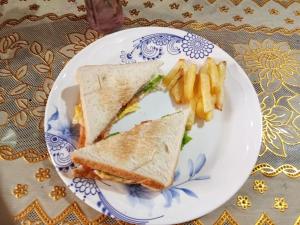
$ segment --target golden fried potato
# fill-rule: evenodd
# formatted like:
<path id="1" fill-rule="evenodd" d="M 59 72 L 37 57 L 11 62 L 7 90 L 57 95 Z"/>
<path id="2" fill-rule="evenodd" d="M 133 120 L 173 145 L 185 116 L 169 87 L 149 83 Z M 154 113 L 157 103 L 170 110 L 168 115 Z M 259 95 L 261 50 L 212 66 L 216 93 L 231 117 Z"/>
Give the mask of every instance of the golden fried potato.
<path id="1" fill-rule="evenodd" d="M 185 63 L 185 60 L 183 59 L 179 59 L 175 65 L 167 75 L 168 76 L 165 76 L 163 80 L 163 84 L 164 84 L 166 88 L 173 79 L 174 79 L 180 68 L 182 68 Z"/>
<path id="2" fill-rule="evenodd" d="M 189 103 L 189 101 L 185 98 L 184 93 L 184 74 L 179 80 L 180 93 L 181 97 L 181 103 L 184 104 Z"/>
<path id="3" fill-rule="evenodd" d="M 207 121 L 211 121 L 213 117 L 213 111 L 208 111 L 210 112 L 205 113 L 204 120 Z"/>
<path id="4" fill-rule="evenodd" d="M 166 90 L 171 90 L 182 76 L 184 75 L 184 72 L 182 68 L 180 68 L 175 75 L 166 88 L 168 89 Z"/>
<path id="5" fill-rule="evenodd" d="M 208 60 L 207 59 L 201 67 L 200 70 L 202 73 L 208 73 Z"/>
<path id="6" fill-rule="evenodd" d="M 224 61 L 222 62 L 220 62 L 217 66 L 219 74 L 219 82 L 220 88 L 219 86 L 219 91 L 216 95 L 216 101 L 215 105 L 216 109 L 221 110 L 222 110 L 223 106 L 224 98 L 224 84 L 226 69 L 226 62 Z"/>
<path id="7" fill-rule="evenodd" d="M 196 108 L 197 104 L 197 101 L 194 97 L 192 100 L 191 98 L 190 104 L 191 110 L 187 121 L 186 128 L 187 130 L 191 130 L 193 125 L 195 121 Z"/>
<path id="8" fill-rule="evenodd" d="M 205 117 L 205 115 L 203 105 L 203 101 L 202 97 L 201 97 L 197 99 L 196 110 L 196 115 L 198 118 L 203 120 Z"/>
<path id="9" fill-rule="evenodd" d="M 209 76 L 207 73 L 203 73 L 201 70 L 200 75 L 201 89 L 201 93 L 203 102 L 203 108 L 205 113 L 210 111 L 214 109 L 213 98 L 212 100 L 211 89 Z"/>
<path id="10" fill-rule="evenodd" d="M 193 97 L 194 91 L 194 87 L 196 75 L 196 68 L 197 70 L 196 64 L 191 64 L 188 69 L 187 73 L 185 74 L 184 75 L 184 96 L 186 100 L 186 101 L 190 101 Z"/>
<path id="11" fill-rule="evenodd" d="M 170 94 L 178 105 L 179 104 L 181 103 L 181 98 L 182 92 L 181 94 L 182 90 L 181 92 L 182 88 L 181 89 L 180 85 L 179 81 L 177 81 L 173 88 L 170 90 Z"/>
<path id="12" fill-rule="evenodd" d="M 201 98 L 201 85 L 200 78 L 200 74 L 198 74 L 200 73 L 196 74 L 194 88 L 194 98 L 199 99 L 197 98 Z"/>
<path id="13" fill-rule="evenodd" d="M 212 94 L 218 93 L 219 91 L 219 86 L 220 88 L 219 81 L 219 74 L 217 66 L 214 59 L 213 59 L 209 57 L 207 58 L 208 68 L 208 73 L 210 77 L 211 91 Z"/>

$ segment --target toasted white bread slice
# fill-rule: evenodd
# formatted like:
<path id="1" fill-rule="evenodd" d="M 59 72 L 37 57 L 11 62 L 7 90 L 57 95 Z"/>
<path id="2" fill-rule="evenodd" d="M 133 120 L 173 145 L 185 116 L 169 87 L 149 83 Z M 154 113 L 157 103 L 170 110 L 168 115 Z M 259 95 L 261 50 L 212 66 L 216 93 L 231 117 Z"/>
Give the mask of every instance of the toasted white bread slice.
<path id="1" fill-rule="evenodd" d="M 188 113 L 182 111 L 163 117 L 157 120 L 143 122 L 130 130 L 113 136 L 89 146 L 87 146 L 72 153 L 71 155 L 73 162 L 81 164 L 86 168 L 103 171 L 104 173 L 121 178 L 125 181 L 131 181 L 130 183 L 140 184 L 149 188 L 157 190 L 163 189 L 171 185 L 173 181 L 174 172 L 176 167 L 183 137 Z"/>
<path id="2" fill-rule="evenodd" d="M 161 61 L 150 61 L 148 62 L 120 65 L 93 65 L 83 66 L 78 69 L 76 75 L 80 88 L 80 97 L 82 106 L 86 139 L 85 144 L 91 144 L 96 141 L 99 136 L 112 122 L 123 106 L 125 106 L 142 87 L 155 75 L 160 73 L 159 67 L 163 64 Z"/>

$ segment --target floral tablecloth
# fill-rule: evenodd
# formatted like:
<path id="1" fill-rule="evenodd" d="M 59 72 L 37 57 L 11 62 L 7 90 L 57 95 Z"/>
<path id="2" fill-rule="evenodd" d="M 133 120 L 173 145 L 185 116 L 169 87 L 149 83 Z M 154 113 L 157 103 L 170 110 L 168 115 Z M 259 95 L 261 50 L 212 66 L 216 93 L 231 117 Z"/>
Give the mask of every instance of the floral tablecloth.
<path id="1" fill-rule="evenodd" d="M 166 26 L 180 28 L 200 35 L 214 42 L 236 59 L 248 74 L 259 97 L 263 116 L 263 137 L 260 155 L 250 177 L 241 189 L 224 205 L 208 215 L 185 224 L 222 224 L 300 225 L 300 83 L 300 0 L 157 0 L 144 1 L 132 0 L 122 0 L 122 4 L 126 18 L 123 29 L 139 26 Z M 82 0 L 0 0 L 0 179 L 0 224 L 125 224 L 122 222 L 111 219 L 100 214 L 86 205 L 74 196 L 64 185 L 56 173 L 49 159 L 44 140 L 43 121 L 45 106 L 49 92 L 55 79 L 67 61 L 83 48 L 103 35 L 89 28 L 85 16 L 86 10 Z"/>

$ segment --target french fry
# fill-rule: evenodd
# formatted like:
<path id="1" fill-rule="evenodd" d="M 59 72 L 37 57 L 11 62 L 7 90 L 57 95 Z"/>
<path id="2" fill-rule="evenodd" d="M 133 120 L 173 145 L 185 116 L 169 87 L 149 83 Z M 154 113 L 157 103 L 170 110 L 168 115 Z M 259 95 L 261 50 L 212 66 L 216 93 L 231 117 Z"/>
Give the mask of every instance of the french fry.
<path id="1" fill-rule="evenodd" d="M 194 99 L 191 99 L 190 104 L 191 108 L 195 113 L 196 111 L 197 103 L 197 99 L 196 98 L 192 98 Z"/>
<path id="2" fill-rule="evenodd" d="M 179 59 L 175 65 L 163 80 L 163 84 L 167 87 L 171 81 L 172 81 L 179 70 L 181 67 L 182 69 L 183 64 L 185 64 L 185 60 L 183 59 Z"/>
<path id="3" fill-rule="evenodd" d="M 187 120 L 186 127 L 187 130 L 191 130 L 192 127 L 195 121 L 195 117 L 197 101 L 194 97 L 192 100 L 191 98 L 190 105 L 190 106 L 192 110 L 191 110 Z"/>
<path id="4" fill-rule="evenodd" d="M 182 87 L 181 89 L 180 84 L 178 80 L 177 82 L 174 86 L 170 91 L 170 93 L 173 98 L 177 104 L 181 103 L 181 98 L 182 92 L 181 94 Z"/>
<path id="5" fill-rule="evenodd" d="M 187 72 L 184 76 L 184 97 L 186 101 L 190 101 L 193 97 L 194 91 L 194 87 L 196 75 L 196 68 L 197 70 L 196 64 L 191 64 L 189 67 Z"/>
<path id="6" fill-rule="evenodd" d="M 223 106 L 224 98 L 224 84 L 226 69 L 226 62 L 224 61 L 222 62 L 220 62 L 217 66 L 219 74 L 219 81 L 220 89 L 218 93 L 216 95 L 216 101 L 215 105 L 216 109 L 221 110 L 222 110 Z"/>
<path id="7" fill-rule="evenodd" d="M 208 73 L 209 72 L 208 69 L 208 60 L 207 59 L 201 67 L 200 70 L 202 73 Z"/>
<path id="8" fill-rule="evenodd" d="M 212 94 L 215 94 L 219 92 L 219 86 L 220 88 L 219 81 L 219 74 L 217 66 L 213 58 L 208 57 L 207 59 L 208 67 L 208 73 L 210 77 L 211 91 Z"/>
<path id="9" fill-rule="evenodd" d="M 195 111 L 191 110 L 187 120 L 186 127 L 187 130 L 191 130 L 195 120 Z"/>
<path id="10" fill-rule="evenodd" d="M 168 89 L 166 90 L 171 90 L 182 76 L 184 75 L 184 71 L 181 67 L 174 76 L 173 78 L 166 87 Z"/>
<path id="11" fill-rule="evenodd" d="M 205 113 L 204 120 L 207 121 L 211 121 L 213 117 L 213 111 L 208 111 L 210 112 Z"/>
<path id="12" fill-rule="evenodd" d="M 216 95 L 212 95 L 212 96 L 211 100 L 212 98 L 212 103 L 215 107 L 216 104 L 217 95 L 216 97 Z"/>
<path id="13" fill-rule="evenodd" d="M 226 61 L 221 61 L 223 62 L 220 62 L 217 66 L 219 74 L 220 80 L 224 81 L 226 76 L 226 69 L 227 65 Z"/>
<path id="14" fill-rule="evenodd" d="M 194 97 L 197 99 L 201 97 L 201 85 L 200 78 L 200 74 L 198 74 L 200 73 L 196 74 L 195 78 L 194 91 Z"/>
<path id="15" fill-rule="evenodd" d="M 181 103 L 184 104 L 188 103 L 188 102 L 184 95 L 184 75 L 181 75 L 183 76 L 179 79 L 178 84 L 179 82 L 180 91 L 180 95 Z"/>
<path id="16" fill-rule="evenodd" d="M 202 97 L 201 97 L 197 99 L 196 111 L 196 115 L 198 118 L 203 120 L 205 117 L 205 115 L 203 105 L 203 101 Z"/>
<path id="17" fill-rule="evenodd" d="M 206 113 L 214 109 L 213 98 L 212 100 L 211 89 L 209 75 L 206 73 L 202 73 L 204 72 L 200 71 L 200 75 L 201 89 L 201 93 L 203 101 L 203 108 L 205 113 Z"/>

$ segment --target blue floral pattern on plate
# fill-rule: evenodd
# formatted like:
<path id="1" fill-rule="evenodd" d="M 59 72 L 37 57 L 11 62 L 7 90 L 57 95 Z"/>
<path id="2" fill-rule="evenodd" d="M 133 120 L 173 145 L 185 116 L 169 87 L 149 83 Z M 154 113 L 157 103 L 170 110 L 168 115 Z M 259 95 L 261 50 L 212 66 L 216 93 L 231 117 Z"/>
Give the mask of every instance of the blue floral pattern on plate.
<path id="1" fill-rule="evenodd" d="M 203 58 L 207 56 L 211 53 L 214 46 L 212 43 L 205 39 L 201 37 L 191 33 L 187 33 L 189 34 L 185 35 L 183 41 L 182 39 L 182 44 L 181 46 L 186 54 L 188 56 L 191 58 L 196 58 L 194 59 Z"/>
<path id="2" fill-rule="evenodd" d="M 75 177 L 70 185 L 70 186 L 74 186 L 74 187 L 76 191 L 84 194 L 83 198 L 85 199 L 87 195 L 96 195 L 99 190 L 94 180 L 90 179 L 86 179 Z"/>
<path id="3" fill-rule="evenodd" d="M 146 206 L 150 208 L 153 207 L 153 201 L 152 201 L 155 194 L 154 192 L 140 185 L 134 184 L 125 185 L 125 186 L 128 193 L 128 197 L 130 204 L 134 207 L 139 204 L 145 205 Z"/>
<path id="4" fill-rule="evenodd" d="M 133 49 L 129 52 L 125 50 L 121 51 L 120 58 L 122 63 L 132 63 L 136 62 L 135 55 L 140 58 L 144 60 L 153 60 L 158 59 L 167 51 L 169 54 L 174 55 L 181 54 L 179 53 L 184 52 L 188 57 L 197 59 L 201 59 L 209 55 L 212 51 L 214 47 L 214 44 L 207 40 L 201 37 L 191 33 L 187 33 L 183 36 L 165 33 L 155 33 L 140 38 L 133 41 Z"/>
<path id="5" fill-rule="evenodd" d="M 157 217 L 145 218 L 133 218 L 126 215 L 115 209 L 107 200 L 97 185 L 96 181 L 92 179 L 81 178 L 75 177 L 69 186 L 69 188 L 70 186 L 72 191 L 75 191 L 75 193 L 80 193 L 83 195 L 83 199 L 84 201 L 87 196 L 97 196 L 98 198 L 97 205 L 105 215 L 107 215 L 113 218 L 117 218 L 127 222 L 129 223 L 138 224 L 145 224 L 152 220 L 163 217 L 163 215 L 155 216 Z"/>
<path id="6" fill-rule="evenodd" d="M 56 108 L 55 112 L 51 115 L 47 122 L 47 132 L 45 132 L 45 138 L 46 144 L 49 150 L 53 160 L 58 170 L 64 172 L 68 172 L 70 168 L 74 168 L 74 164 L 71 160 L 70 156 L 70 152 L 74 151 L 76 148 L 77 133 L 78 134 L 77 130 L 68 123 L 66 122 L 64 123 L 60 122 L 65 120 L 60 120 L 59 115 L 58 109 Z"/>
<path id="7" fill-rule="evenodd" d="M 174 177 L 174 184 L 170 187 L 161 191 L 162 196 L 164 197 L 165 201 L 164 207 L 169 208 L 172 204 L 174 198 L 180 204 L 180 194 L 184 194 L 190 197 L 198 198 L 197 194 L 193 192 L 190 188 L 183 186 L 186 184 L 193 181 L 197 181 L 209 179 L 209 176 L 205 176 L 199 175 L 200 171 L 204 167 L 206 160 L 205 154 L 199 154 L 194 163 L 190 158 L 188 161 L 188 165 L 189 171 L 188 175 L 183 176 L 183 181 L 176 184 L 181 174 L 179 170 L 176 171 Z M 127 185 L 128 196 L 130 203 L 134 206 L 138 204 L 146 205 L 147 206 L 152 207 L 151 200 L 155 196 L 156 192 L 151 191 L 148 189 L 140 185 Z"/>
<path id="8" fill-rule="evenodd" d="M 191 189 L 182 186 L 186 184 L 193 181 L 197 181 L 209 179 L 209 176 L 200 176 L 199 173 L 204 166 L 206 161 L 206 158 L 204 154 L 199 154 L 194 163 L 191 159 L 188 160 L 188 164 L 189 172 L 187 179 L 186 177 L 183 182 L 176 184 L 177 181 L 180 176 L 181 175 L 179 170 L 176 171 L 174 177 L 174 185 L 169 188 L 164 190 L 161 192 L 165 199 L 165 207 L 169 208 L 172 204 L 173 199 L 175 199 L 179 204 L 180 200 L 180 194 L 182 193 L 186 194 L 186 195 L 194 198 L 198 198 L 198 197 Z"/>

